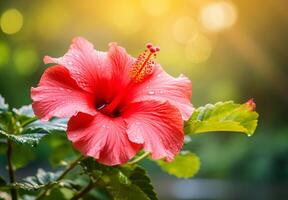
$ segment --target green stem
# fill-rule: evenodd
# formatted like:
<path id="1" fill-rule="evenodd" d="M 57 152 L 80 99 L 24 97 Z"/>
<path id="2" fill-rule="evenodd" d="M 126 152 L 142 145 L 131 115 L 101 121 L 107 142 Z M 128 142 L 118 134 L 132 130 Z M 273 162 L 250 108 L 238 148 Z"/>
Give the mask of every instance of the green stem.
<path id="1" fill-rule="evenodd" d="M 76 166 L 77 166 L 78 162 L 82 160 L 84 157 L 85 156 L 80 155 L 82 156 L 80 156 L 68 166 L 66 170 L 60 175 L 56 181 L 60 181 L 62 179 Z"/>
<path id="2" fill-rule="evenodd" d="M 70 199 L 73 200 L 77 200 L 84 196 L 84 195 L 88 193 L 94 188 L 98 185 L 97 184 L 92 182 L 91 180 L 90 183 L 78 193 Z"/>
<path id="3" fill-rule="evenodd" d="M 12 163 L 12 144 L 10 140 L 8 138 L 7 141 L 7 145 L 8 145 L 7 150 L 7 154 L 8 168 L 10 181 L 11 185 L 13 183 L 15 183 L 15 174 Z M 17 200 L 17 193 L 16 189 L 10 189 L 12 200 Z"/>
<path id="4" fill-rule="evenodd" d="M 131 165 L 135 164 L 140 161 L 147 157 L 150 153 L 151 152 L 146 152 L 142 154 L 142 155 L 135 159 L 130 162 L 127 163 Z"/>
<path id="5" fill-rule="evenodd" d="M 82 155 L 80 156 L 69 165 L 57 179 L 56 182 L 60 181 L 61 180 L 73 169 L 77 166 L 78 162 L 84 158 Z M 55 184 L 51 184 L 47 186 L 46 189 L 37 196 L 36 200 L 38 200 L 44 197 Z"/>

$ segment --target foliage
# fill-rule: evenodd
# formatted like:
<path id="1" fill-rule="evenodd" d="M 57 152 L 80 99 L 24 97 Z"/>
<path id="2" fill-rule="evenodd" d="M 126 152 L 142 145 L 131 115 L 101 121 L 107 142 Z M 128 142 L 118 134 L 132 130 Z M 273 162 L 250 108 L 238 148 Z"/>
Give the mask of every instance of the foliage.
<path id="1" fill-rule="evenodd" d="M 193 134 L 206 132 L 217 131 L 224 131 L 239 132 L 247 134 L 249 137 L 253 134 L 257 126 L 258 115 L 255 111 L 251 110 L 251 106 L 248 104 L 237 104 L 230 101 L 225 102 L 219 102 L 214 105 L 208 104 L 202 107 L 197 108 L 194 112 L 189 120 L 185 126 L 185 130 L 186 134 Z"/>
<path id="2" fill-rule="evenodd" d="M 19 109 L 10 109 L 0 95 L 0 154 L 7 153 L 8 160 L 10 160 L 9 171 L 17 169 L 26 165 L 34 159 L 34 149 L 45 137 L 49 135 L 48 139 L 46 140 L 53 150 L 49 159 L 53 166 L 63 165 L 67 168 L 56 172 L 48 172 L 40 168 L 35 176 L 26 177 L 21 181 L 8 183 L 0 176 L 0 191 L 20 191 L 21 198 L 25 200 L 52 199 L 78 199 L 82 198 L 86 199 L 113 199 L 120 200 L 125 199 L 154 200 L 158 199 L 154 188 L 149 177 L 144 169 L 138 165 L 138 161 L 145 158 L 149 154 L 143 153 L 127 164 L 112 167 L 103 165 L 91 158 L 84 158 L 82 155 L 73 161 L 68 161 L 76 154 L 70 144 L 65 137 L 67 120 L 55 118 L 47 122 L 42 122 L 35 117 L 31 106 L 24 106 Z M 185 126 L 186 137 L 192 137 L 192 134 L 215 131 L 221 131 L 242 132 L 249 136 L 253 134 L 257 125 L 258 114 L 251 109 L 251 105 L 247 104 L 236 104 L 231 101 L 227 102 L 220 102 L 213 105 L 209 104 L 203 107 L 197 108 Z M 189 178 L 194 176 L 200 169 L 200 161 L 196 154 L 190 151 L 182 151 L 170 162 L 163 160 L 155 161 L 164 171 L 179 178 Z M 12 155 L 8 154 L 9 150 L 13 149 Z M 59 150 L 65 147 L 65 150 Z M 56 140 L 49 140 L 52 138 Z"/>
<path id="3" fill-rule="evenodd" d="M 198 157 L 198 156 L 193 153 L 185 151 L 182 152 L 176 156 L 172 162 L 166 162 L 162 160 L 160 160 L 157 162 L 160 167 L 166 172 L 179 178 L 187 178 L 192 177 L 199 171 L 200 167 L 200 161 Z"/>

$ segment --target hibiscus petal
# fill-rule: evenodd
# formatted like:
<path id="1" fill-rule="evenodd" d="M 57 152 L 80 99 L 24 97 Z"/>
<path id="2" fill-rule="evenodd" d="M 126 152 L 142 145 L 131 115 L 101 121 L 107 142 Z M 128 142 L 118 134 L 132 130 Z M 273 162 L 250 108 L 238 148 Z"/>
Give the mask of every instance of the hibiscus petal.
<path id="1" fill-rule="evenodd" d="M 108 54 L 108 59 L 111 70 L 111 77 L 110 81 L 113 85 L 114 86 L 110 89 L 113 89 L 115 93 L 123 92 L 123 88 L 130 82 L 129 72 L 132 65 L 134 61 L 134 58 L 129 55 L 124 48 L 121 47 L 116 44 L 118 43 L 110 43 L 109 46 L 110 47 L 107 56 Z"/>
<path id="2" fill-rule="evenodd" d="M 173 159 L 174 156 L 179 152 L 182 147 L 184 139 L 183 126 L 183 121 L 180 113 L 177 108 L 176 108 L 167 102 L 161 102 L 150 100 L 152 101 L 147 101 L 134 103 L 130 105 L 128 109 L 123 113 L 123 117 L 127 124 L 128 129 L 127 130 L 128 136 L 131 141 L 136 143 L 143 144 L 144 150 L 150 152 L 151 152 L 152 159 L 159 159 L 165 157 L 168 161 Z"/>
<path id="3" fill-rule="evenodd" d="M 72 141 L 75 148 L 79 150 L 82 154 L 90 156 L 95 158 L 101 163 L 112 166 L 113 165 L 121 164 L 125 163 L 133 157 L 137 152 L 142 145 L 135 144 L 129 141 L 128 136 L 126 132 L 126 124 L 122 118 L 110 118 L 98 112 L 95 116 L 91 116 L 83 113 L 79 113 L 70 119 L 68 123 L 68 138 Z"/>
<path id="4" fill-rule="evenodd" d="M 191 82 L 188 78 L 183 75 L 181 75 L 177 78 L 172 77 L 163 70 L 160 65 L 157 65 L 154 70 L 153 74 L 145 81 L 141 84 L 136 85 L 134 97 L 132 101 L 135 102 L 141 101 L 152 100 L 169 101 L 169 103 L 178 108 L 182 116 L 183 120 L 188 120 L 194 110 L 190 100 L 192 93 L 192 86 Z"/>
<path id="5" fill-rule="evenodd" d="M 106 61 L 107 54 L 106 53 L 94 50 L 93 44 L 92 44 L 83 38 L 79 37 L 73 38 L 73 40 L 69 50 L 63 57 L 58 58 L 54 58 L 47 56 L 44 57 L 45 64 L 51 63 L 55 63 L 63 66 L 67 68 L 70 72 L 71 76 L 77 83 L 81 88 L 89 92 L 94 92 L 96 88 L 99 88 L 99 84 L 102 82 L 98 79 L 107 79 L 110 75 L 109 76 L 110 71 Z"/>
<path id="6" fill-rule="evenodd" d="M 63 117 L 70 117 L 76 113 L 80 111 L 91 114 L 95 114 L 96 110 L 94 106 L 94 98 L 91 94 L 86 92 L 82 90 L 70 76 L 68 70 L 61 66 L 54 66 L 47 69 L 42 76 L 38 87 L 31 89 L 31 97 L 33 101 L 32 105 L 35 113 L 38 117 L 44 120 L 49 120 L 52 116 Z"/>

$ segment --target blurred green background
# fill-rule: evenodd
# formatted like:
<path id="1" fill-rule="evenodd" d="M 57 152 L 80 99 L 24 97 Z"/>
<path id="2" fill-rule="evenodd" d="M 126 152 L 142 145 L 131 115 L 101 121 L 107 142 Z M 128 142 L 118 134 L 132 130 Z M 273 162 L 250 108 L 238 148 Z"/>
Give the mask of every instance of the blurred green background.
<path id="1" fill-rule="evenodd" d="M 194 136 L 190 148 L 199 155 L 202 161 L 201 170 L 195 178 L 190 180 L 180 180 L 161 173 L 158 167 L 148 162 L 144 163 L 148 168 L 161 199 L 288 199 L 288 103 L 288 77 L 288 0 L 265 1 L 261 0 L 219 0 L 110 0 L 106 1 L 94 0 L 44 0 L 0 0 L 0 93 L 11 106 L 18 107 L 24 104 L 31 104 L 30 88 L 36 85 L 46 67 L 42 61 L 43 55 L 61 56 L 67 51 L 73 36 L 83 36 L 93 43 L 98 50 L 106 51 L 109 42 L 114 41 L 125 47 L 130 54 L 136 57 L 143 50 L 146 43 L 151 42 L 162 47 L 157 59 L 169 74 L 176 76 L 182 73 L 189 77 L 193 84 L 193 94 L 192 101 L 195 107 L 219 101 L 230 100 L 241 103 L 252 97 L 255 99 L 260 116 L 259 127 L 252 139 L 240 134 L 222 133 L 213 133 Z M 47 167 L 47 149 L 45 145 L 39 146 L 36 162 L 19 171 L 20 176 L 32 175 L 38 166 Z M 6 173 L 4 163 L 0 165 L 0 173 Z"/>

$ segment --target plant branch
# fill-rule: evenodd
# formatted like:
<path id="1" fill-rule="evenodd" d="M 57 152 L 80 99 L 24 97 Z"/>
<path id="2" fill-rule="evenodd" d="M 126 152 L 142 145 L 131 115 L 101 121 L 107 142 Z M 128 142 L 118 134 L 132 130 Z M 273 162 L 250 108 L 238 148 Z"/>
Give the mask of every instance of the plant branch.
<path id="1" fill-rule="evenodd" d="M 81 190 L 81 191 L 71 198 L 71 200 L 77 200 L 79 199 L 89 192 L 98 185 L 96 184 L 98 183 L 90 181 L 88 185 Z"/>
<path id="2" fill-rule="evenodd" d="M 147 157 L 150 153 L 151 152 L 146 152 L 142 154 L 142 155 L 135 159 L 130 162 L 127 163 L 131 165 L 135 164 L 140 161 Z"/>
<path id="3" fill-rule="evenodd" d="M 64 178 L 71 170 L 75 168 L 75 167 L 78 163 L 78 162 L 84 158 L 82 155 L 81 155 L 68 166 L 57 179 L 56 182 L 58 182 Z M 46 189 L 37 196 L 36 200 L 38 200 L 44 197 L 48 192 L 55 184 L 51 184 L 47 186 Z"/>
<path id="4" fill-rule="evenodd" d="M 8 138 L 7 140 L 7 151 L 6 156 L 7 154 L 8 167 L 10 182 L 11 184 L 15 183 L 15 174 L 12 163 L 12 143 Z M 17 200 L 17 193 L 16 189 L 10 189 L 12 200 Z"/>

